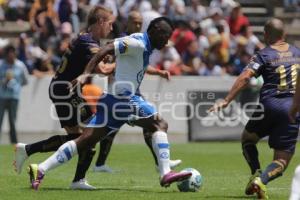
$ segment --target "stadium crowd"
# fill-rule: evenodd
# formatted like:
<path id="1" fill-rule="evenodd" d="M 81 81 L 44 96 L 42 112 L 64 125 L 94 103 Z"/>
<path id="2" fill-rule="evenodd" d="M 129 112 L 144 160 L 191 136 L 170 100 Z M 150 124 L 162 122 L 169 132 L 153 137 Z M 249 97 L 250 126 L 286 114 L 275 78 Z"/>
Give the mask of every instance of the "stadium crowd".
<path id="1" fill-rule="evenodd" d="M 168 69 L 172 75 L 193 75 L 208 76 L 239 75 L 255 51 L 264 46 L 252 32 L 248 19 L 243 13 L 240 4 L 232 0 L 211 0 L 208 5 L 203 6 L 200 0 L 126 0 L 78 0 L 9 0 L 0 0 L 0 22 L 15 21 L 19 23 L 30 22 L 30 31 L 20 34 L 17 40 L 16 45 L 18 59 L 24 62 L 30 74 L 40 77 L 49 74 L 53 74 L 70 42 L 78 33 L 84 29 L 83 24 L 90 8 L 97 4 L 110 8 L 115 16 L 115 22 L 110 38 L 120 37 L 126 33 L 126 25 L 129 12 L 133 10 L 139 11 L 143 16 L 142 31 L 145 31 L 149 23 L 152 19 L 162 15 L 167 16 L 174 22 L 176 28 L 167 47 L 160 51 L 156 51 L 152 56 L 150 64 L 160 69 Z M 0 58 L 3 57 L 3 48 L 9 41 L 4 38 L 0 38 Z"/>

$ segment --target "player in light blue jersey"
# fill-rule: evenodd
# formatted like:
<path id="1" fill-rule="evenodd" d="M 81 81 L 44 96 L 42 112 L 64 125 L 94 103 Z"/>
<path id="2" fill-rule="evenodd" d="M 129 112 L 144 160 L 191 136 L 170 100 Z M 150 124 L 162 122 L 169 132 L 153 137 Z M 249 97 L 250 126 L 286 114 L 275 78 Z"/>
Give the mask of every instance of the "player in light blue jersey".
<path id="1" fill-rule="evenodd" d="M 103 172 L 112 173 L 113 171 L 107 164 L 106 166 L 106 161 L 111 150 L 111 147 L 113 143 L 114 139 L 118 132 L 117 131 L 113 133 L 112 133 L 104 139 L 100 141 L 98 159 L 97 157 L 96 164 L 93 169 L 94 172 Z M 131 11 L 128 16 L 127 26 L 127 30 L 122 35 L 123 37 L 131 35 L 131 34 L 141 32 L 141 29 L 143 21 L 142 15 L 137 11 Z M 158 169 L 158 165 L 157 158 L 153 149 L 152 144 L 152 135 L 148 130 L 144 129 L 143 130 L 143 134 L 145 142 L 147 146 L 150 150 L 155 162 L 156 166 L 157 170 Z M 146 73 L 148 74 L 157 75 L 168 80 L 170 79 L 170 72 L 166 70 L 161 70 L 148 65 Z M 171 160 L 170 158 L 170 165 L 171 169 L 173 169 L 181 163 L 181 160 Z M 109 77 L 109 80 L 114 80 L 114 76 L 113 75 Z M 140 91 L 137 91 L 138 94 L 141 94 Z M 108 82 L 111 83 L 111 81 Z"/>
<path id="2" fill-rule="evenodd" d="M 83 134 L 78 138 L 64 144 L 51 156 L 45 161 L 39 164 L 31 164 L 28 168 L 33 189 L 37 190 L 46 172 L 65 163 L 75 155 L 83 151 L 93 148 L 98 141 L 104 138 L 111 133 L 118 130 L 124 124 L 129 121 L 133 122 L 136 125 L 151 131 L 153 148 L 158 159 L 158 165 L 160 173 L 160 185 L 166 187 L 176 181 L 180 181 L 189 178 L 192 174 L 189 172 L 178 172 L 171 171 L 169 164 L 170 153 L 169 150 L 169 144 L 167 136 L 167 124 L 158 114 L 155 108 L 136 93 L 143 79 L 147 67 L 149 63 L 149 58 L 154 48 L 161 50 L 166 45 L 173 31 L 173 26 L 171 21 L 165 17 L 160 17 L 153 20 L 150 24 L 146 33 L 141 33 L 133 34 L 127 37 L 117 39 L 112 43 L 107 44 L 95 55 L 87 66 L 84 74 L 74 80 L 73 84 L 84 83 L 86 78 L 92 73 L 97 64 L 101 61 L 108 55 L 114 55 L 116 58 L 115 81 L 110 90 L 99 101 L 96 115 L 89 123 Z"/>

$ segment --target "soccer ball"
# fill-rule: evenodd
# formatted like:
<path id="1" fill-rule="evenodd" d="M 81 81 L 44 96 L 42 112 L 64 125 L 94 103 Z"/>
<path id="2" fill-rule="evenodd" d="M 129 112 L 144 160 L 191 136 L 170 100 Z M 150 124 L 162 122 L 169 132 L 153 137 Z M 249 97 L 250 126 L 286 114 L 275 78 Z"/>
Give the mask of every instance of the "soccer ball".
<path id="1" fill-rule="evenodd" d="M 185 169 L 184 169 L 180 172 L 192 172 L 192 176 L 190 178 L 183 181 L 181 181 L 177 182 L 177 186 L 179 190 L 179 191 L 184 192 L 195 192 L 199 190 L 201 188 L 202 184 L 202 177 L 200 173 L 195 169 L 191 168 L 187 168 Z"/>

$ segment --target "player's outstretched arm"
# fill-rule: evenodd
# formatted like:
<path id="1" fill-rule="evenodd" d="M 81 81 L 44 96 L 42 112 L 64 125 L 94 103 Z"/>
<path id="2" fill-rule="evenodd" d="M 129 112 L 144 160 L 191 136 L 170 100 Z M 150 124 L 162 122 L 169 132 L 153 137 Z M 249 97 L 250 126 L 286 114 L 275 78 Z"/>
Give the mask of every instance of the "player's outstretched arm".
<path id="1" fill-rule="evenodd" d="M 109 55 L 114 55 L 114 45 L 113 43 L 109 43 L 103 47 L 98 53 L 93 56 L 93 57 L 87 65 L 83 74 L 91 74 L 94 70 L 105 57 Z M 104 74 L 104 75 L 108 75 L 109 73 L 108 74 L 105 70 L 101 70 L 101 66 L 98 72 Z"/>
<path id="2" fill-rule="evenodd" d="M 165 70 L 161 70 L 157 69 L 156 68 L 149 65 L 147 69 L 146 73 L 152 75 L 157 75 L 168 80 L 170 80 L 170 76 L 171 76 L 169 71 Z"/>
<path id="3" fill-rule="evenodd" d="M 299 72 L 298 74 L 295 93 L 293 100 L 293 103 L 290 109 L 289 113 L 289 117 L 292 123 L 293 122 L 294 124 L 296 115 L 300 110 L 300 81 Z"/>
<path id="4" fill-rule="evenodd" d="M 111 43 L 109 43 L 100 50 L 99 50 L 97 54 L 95 54 L 85 68 L 85 69 L 82 75 L 79 76 L 71 82 L 72 86 L 70 89 L 71 91 L 75 89 L 78 85 L 83 84 L 87 81 L 86 80 L 91 74 L 103 59 L 108 55 L 114 55 L 114 45 Z M 101 64 L 99 68 L 98 66 L 97 73 L 107 75 L 111 74 L 111 70 L 106 70 L 103 68 L 101 68 Z"/>
<path id="5" fill-rule="evenodd" d="M 247 86 L 250 80 L 255 74 L 251 69 L 247 69 L 239 75 L 229 92 L 225 99 L 220 102 L 217 103 L 208 110 L 208 112 L 215 112 L 220 110 L 223 108 L 227 107 L 232 100 L 237 96 L 239 92 Z"/>

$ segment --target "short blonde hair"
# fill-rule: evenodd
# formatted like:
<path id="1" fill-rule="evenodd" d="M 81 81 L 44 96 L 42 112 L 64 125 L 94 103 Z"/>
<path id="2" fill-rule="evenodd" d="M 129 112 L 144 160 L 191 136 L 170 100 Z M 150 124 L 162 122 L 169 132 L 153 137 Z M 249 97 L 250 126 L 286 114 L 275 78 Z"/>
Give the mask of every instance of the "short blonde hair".
<path id="1" fill-rule="evenodd" d="M 105 21 L 109 19 L 112 15 L 112 13 L 113 13 L 111 9 L 101 6 L 94 6 L 90 11 L 88 15 L 87 22 L 87 27 L 88 27 L 96 23 L 101 19 L 105 20 Z"/>

